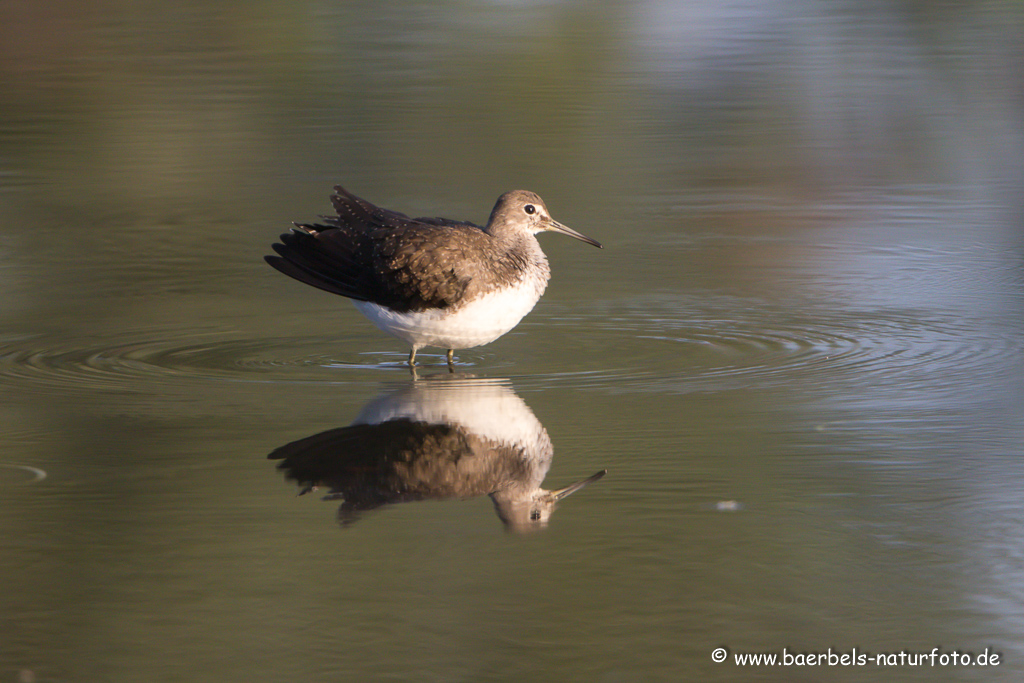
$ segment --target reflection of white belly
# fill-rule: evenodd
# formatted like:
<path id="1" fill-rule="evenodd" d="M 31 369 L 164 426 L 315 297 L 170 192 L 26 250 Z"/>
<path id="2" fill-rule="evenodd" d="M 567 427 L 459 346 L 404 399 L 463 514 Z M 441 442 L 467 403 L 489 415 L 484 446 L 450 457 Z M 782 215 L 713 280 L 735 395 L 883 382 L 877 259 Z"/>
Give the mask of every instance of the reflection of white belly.
<path id="1" fill-rule="evenodd" d="M 424 346 L 458 349 L 469 348 L 489 343 L 514 328 L 538 301 L 546 285 L 546 280 L 528 280 L 511 287 L 491 292 L 453 309 L 430 309 L 425 311 L 401 313 L 371 302 L 354 301 L 355 306 L 380 329 L 402 340 L 417 349 Z"/>

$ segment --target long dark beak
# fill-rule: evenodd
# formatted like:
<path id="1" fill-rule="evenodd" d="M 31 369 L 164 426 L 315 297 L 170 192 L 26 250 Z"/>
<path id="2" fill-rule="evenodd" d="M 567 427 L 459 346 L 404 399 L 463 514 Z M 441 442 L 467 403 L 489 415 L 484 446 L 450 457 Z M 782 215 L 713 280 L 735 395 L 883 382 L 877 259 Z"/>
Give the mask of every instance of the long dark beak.
<path id="1" fill-rule="evenodd" d="M 543 221 L 544 229 L 564 234 L 592 245 L 599 248 L 604 248 L 601 243 L 578 232 L 552 219 Z"/>
<path id="2" fill-rule="evenodd" d="M 578 491 L 588 485 L 600 479 L 607 474 L 607 470 L 602 470 L 585 479 L 558 490 L 553 490 L 551 493 L 554 500 L 558 501 Z"/>

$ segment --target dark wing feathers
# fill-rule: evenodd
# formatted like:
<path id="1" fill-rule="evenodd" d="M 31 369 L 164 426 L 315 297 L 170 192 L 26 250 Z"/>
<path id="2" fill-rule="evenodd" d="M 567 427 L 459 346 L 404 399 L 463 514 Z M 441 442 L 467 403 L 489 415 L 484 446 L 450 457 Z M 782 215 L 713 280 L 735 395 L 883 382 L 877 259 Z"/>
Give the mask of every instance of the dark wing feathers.
<path id="1" fill-rule="evenodd" d="M 266 256 L 265 260 L 272 266 L 283 273 L 312 286 L 337 294 L 359 300 L 367 300 L 364 283 L 360 282 L 358 276 L 363 270 L 358 264 L 356 255 L 344 249 L 345 241 L 329 240 L 321 238 L 330 228 L 320 225 L 297 225 L 293 231 L 280 236 L 282 243 L 271 245 L 280 256 Z"/>
<path id="2" fill-rule="evenodd" d="M 369 202 L 346 191 L 341 185 L 334 187 L 335 193 L 330 197 L 338 217 L 332 217 L 332 224 L 341 225 L 350 225 L 355 227 L 374 224 L 390 227 L 410 220 L 405 214 L 381 208 Z"/>
<path id="3" fill-rule="evenodd" d="M 281 243 L 272 245 L 279 256 L 266 256 L 267 262 L 282 273 L 320 289 L 354 299 L 373 302 L 401 312 L 450 307 L 466 295 L 485 290 L 491 285 L 479 274 L 490 272 L 482 263 L 490 252 L 492 238 L 480 227 L 471 223 L 440 218 L 412 218 L 400 213 L 380 208 L 338 187 L 331 199 L 338 216 L 323 219 L 327 225 L 296 225 L 292 232 L 281 236 Z M 494 276 L 509 281 L 519 274 L 500 270 Z"/>

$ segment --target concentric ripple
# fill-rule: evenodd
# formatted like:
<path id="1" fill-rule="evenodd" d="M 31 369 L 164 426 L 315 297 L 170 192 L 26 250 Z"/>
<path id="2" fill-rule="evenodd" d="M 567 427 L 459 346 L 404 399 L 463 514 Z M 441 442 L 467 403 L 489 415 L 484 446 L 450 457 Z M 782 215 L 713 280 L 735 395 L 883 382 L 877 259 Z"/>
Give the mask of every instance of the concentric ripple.
<path id="1" fill-rule="evenodd" d="M 1001 377 L 1009 365 L 1022 360 L 1022 337 L 1015 330 L 987 322 L 922 310 L 843 311 L 770 309 L 703 300 L 700 306 L 679 302 L 622 303 L 591 314 L 549 317 L 530 331 L 532 348 L 547 345 L 551 350 L 519 368 L 485 348 L 460 352 L 459 365 L 474 372 L 515 375 L 529 385 L 608 389 L 614 391 L 705 391 L 798 382 L 802 388 L 871 385 L 951 393 L 967 384 Z M 142 390 L 149 384 L 187 380 L 333 383 L 351 380 L 353 370 L 407 372 L 404 352 L 360 352 L 360 339 L 325 340 L 321 337 L 233 337 L 226 334 L 170 335 L 124 332 L 135 339 L 99 340 L 79 344 L 68 338 L 27 337 L 0 339 L 0 379 L 25 387 Z M 589 348 L 606 350 L 595 354 L 578 354 L 572 349 L 582 333 Z M 443 355 L 420 354 L 427 366 L 443 363 Z"/>
<path id="2" fill-rule="evenodd" d="M 652 335 L 638 334 L 638 338 L 695 346 L 694 353 L 701 362 L 703 375 L 710 377 L 736 375 L 767 377 L 779 375 L 823 373 L 838 377 L 883 375 L 887 378 L 921 370 L 958 367 L 965 363 L 984 367 L 985 360 L 1005 352 L 1010 342 L 1004 338 L 979 339 L 977 330 L 967 329 L 960 320 L 928 318 L 919 316 L 877 313 L 856 317 L 847 314 L 829 319 L 753 320 L 727 320 L 699 321 L 673 334 L 671 329 Z"/>
<path id="3" fill-rule="evenodd" d="M 182 379 L 217 379 L 239 381 L 310 381 L 329 382 L 339 379 L 330 369 L 347 368 L 382 369 L 401 368 L 406 356 L 402 353 L 365 355 L 366 362 L 352 363 L 350 353 L 345 361 L 325 353 L 332 345 L 319 338 L 216 338 L 197 342 L 194 337 L 148 338 L 127 342 L 74 346 L 73 340 L 37 338 L 8 339 L 0 343 L 0 377 L 26 385 L 49 387 L 80 387 L 92 389 L 128 390 L 148 382 Z"/>
<path id="4" fill-rule="evenodd" d="M 603 383 L 650 389 L 681 387 L 704 390 L 800 381 L 802 387 L 837 383 L 870 385 L 899 384 L 907 388 L 927 388 L 932 391 L 954 391 L 966 381 L 973 382 L 1005 373 L 1006 363 L 1022 358 L 1022 338 L 1012 330 L 999 329 L 980 321 L 922 311 L 815 312 L 771 311 L 749 309 L 731 318 L 715 317 L 706 310 L 671 316 L 646 310 L 634 310 L 600 319 L 561 318 L 551 324 L 572 326 L 608 336 L 616 349 L 617 370 L 597 373 L 568 373 L 550 378 L 582 387 Z"/>

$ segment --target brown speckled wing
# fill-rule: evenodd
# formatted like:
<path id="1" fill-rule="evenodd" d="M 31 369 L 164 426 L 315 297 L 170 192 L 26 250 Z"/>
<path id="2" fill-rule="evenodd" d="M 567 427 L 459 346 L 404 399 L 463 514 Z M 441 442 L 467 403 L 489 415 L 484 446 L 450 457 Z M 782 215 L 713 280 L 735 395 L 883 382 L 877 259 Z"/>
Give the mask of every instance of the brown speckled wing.
<path id="1" fill-rule="evenodd" d="M 398 312 L 420 311 L 431 308 L 448 308 L 467 296 L 473 296 L 494 286 L 514 281 L 525 264 L 514 258 L 494 259 L 492 239 L 482 228 L 471 223 L 438 218 L 410 218 L 403 214 L 378 207 L 338 187 L 332 198 L 337 217 L 324 217 L 326 224 L 298 224 L 292 232 L 281 236 L 281 243 L 272 245 L 278 256 L 266 256 L 267 263 L 289 276 L 315 287 L 353 299 L 377 303 Z"/>

